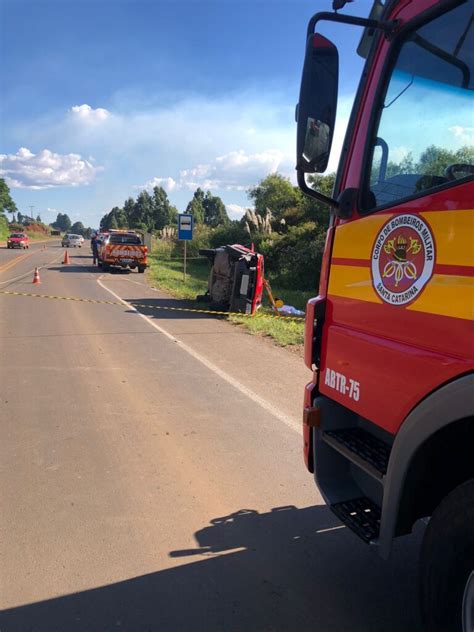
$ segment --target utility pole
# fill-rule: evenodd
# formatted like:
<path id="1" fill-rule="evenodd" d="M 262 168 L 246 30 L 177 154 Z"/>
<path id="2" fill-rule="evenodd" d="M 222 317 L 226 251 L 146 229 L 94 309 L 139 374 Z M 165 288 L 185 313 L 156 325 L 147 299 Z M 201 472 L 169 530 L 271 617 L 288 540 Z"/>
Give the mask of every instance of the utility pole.
<path id="1" fill-rule="evenodd" d="M 31 205 L 29 206 L 30 210 L 30 214 L 31 212 L 30 217 L 33 222 L 34 220 L 33 213 L 34 205 Z"/>

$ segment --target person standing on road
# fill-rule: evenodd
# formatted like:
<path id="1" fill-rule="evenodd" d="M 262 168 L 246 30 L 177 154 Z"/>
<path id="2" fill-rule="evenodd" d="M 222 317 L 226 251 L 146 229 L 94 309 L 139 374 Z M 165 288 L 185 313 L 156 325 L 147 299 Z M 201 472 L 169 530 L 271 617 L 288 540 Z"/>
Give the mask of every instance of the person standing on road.
<path id="1" fill-rule="evenodd" d="M 98 257 L 98 247 L 97 234 L 94 234 L 91 239 L 91 246 L 93 257 L 93 264 L 95 265 L 97 261 Z"/>

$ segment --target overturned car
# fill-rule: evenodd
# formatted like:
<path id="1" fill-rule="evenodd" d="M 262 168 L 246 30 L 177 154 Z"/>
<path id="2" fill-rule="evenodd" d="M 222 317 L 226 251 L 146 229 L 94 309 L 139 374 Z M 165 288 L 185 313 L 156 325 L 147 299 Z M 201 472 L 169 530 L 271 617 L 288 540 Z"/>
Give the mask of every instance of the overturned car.
<path id="1" fill-rule="evenodd" d="M 263 256 L 241 245 L 235 244 L 212 249 L 200 249 L 199 254 L 206 256 L 211 263 L 211 268 L 208 283 L 208 289 L 205 295 L 198 295 L 196 300 L 210 302 L 212 308 L 217 310 L 243 313 L 248 314 L 254 314 L 260 306 L 262 297 L 264 273 L 264 263 Z"/>

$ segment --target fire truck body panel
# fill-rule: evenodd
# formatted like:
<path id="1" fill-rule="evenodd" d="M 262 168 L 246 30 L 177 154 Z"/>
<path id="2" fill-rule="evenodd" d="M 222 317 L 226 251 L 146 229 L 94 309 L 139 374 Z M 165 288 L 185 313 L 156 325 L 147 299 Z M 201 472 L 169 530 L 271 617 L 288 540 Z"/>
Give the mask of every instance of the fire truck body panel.
<path id="1" fill-rule="evenodd" d="M 457 376 L 474 370 L 472 327 L 474 315 L 474 249 L 471 242 L 474 231 L 474 212 L 467 210 L 470 185 L 459 186 L 453 208 L 446 212 L 422 211 L 423 206 L 434 208 L 438 207 L 438 195 L 420 198 L 417 205 L 406 204 L 340 225 L 336 229 L 331 261 L 323 344 L 322 348 L 320 392 L 329 396 L 392 433 L 396 433 L 404 419 L 413 407 L 430 392 Z M 375 289 L 371 260 L 376 254 L 376 241 L 383 227 L 400 218 L 422 219 L 421 228 L 427 227 L 433 238 L 433 264 L 430 278 L 414 295 L 412 300 L 402 293 L 400 300 L 408 299 L 401 305 L 389 304 L 380 297 Z M 358 399 L 350 392 L 350 379 L 359 383 Z M 403 235 L 404 226 L 391 234 Z M 445 191 L 439 197 L 446 198 L 449 192 Z M 389 298 L 398 299 L 395 293 Z M 339 380 L 332 372 L 340 374 Z"/>
<path id="2" fill-rule="evenodd" d="M 377 545 L 381 556 L 388 557 L 395 537 L 409 533 L 418 519 L 432 516 L 422 555 L 421 582 L 424 618 L 430 630 L 447 630 L 446 621 L 459 621 L 463 585 L 468 586 L 466 554 L 459 561 L 452 556 L 435 571 L 429 566 L 436 555 L 432 542 L 464 542 L 467 552 L 474 546 L 471 527 L 463 535 L 461 522 L 449 526 L 439 518 L 452 506 L 471 516 L 474 502 L 474 254 L 474 193 L 472 157 L 467 150 L 461 164 L 447 164 L 423 170 L 423 153 L 433 156 L 436 144 L 452 153 L 448 132 L 459 136 L 472 125 L 473 62 L 467 51 L 472 49 L 472 0 L 393 0 L 386 3 L 376 19 L 385 21 L 374 36 L 347 130 L 333 194 L 333 210 L 322 265 L 318 297 L 309 301 L 306 312 L 305 361 L 314 374 L 304 393 L 303 439 L 305 463 L 329 506 L 340 519 L 367 542 Z M 317 171 L 318 157 L 306 143 L 312 121 L 321 129 L 331 124 L 331 116 L 324 120 L 324 102 L 313 104 L 308 81 L 319 40 L 308 40 L 298 115 L 298 181 L 304 193 L 312 194 L 300 176 Z M 328 53 L 331 43 L 326 40 L 321 58 L 329 69 Z M 321 91 L 322 100 L 332 93 L 330 86 Z M 407 161 L 393 159 L 403 150 Z M 442 584 L 451 572 L 456 580 Z M 320 80 L 321 67 L 313 72 Z"/>

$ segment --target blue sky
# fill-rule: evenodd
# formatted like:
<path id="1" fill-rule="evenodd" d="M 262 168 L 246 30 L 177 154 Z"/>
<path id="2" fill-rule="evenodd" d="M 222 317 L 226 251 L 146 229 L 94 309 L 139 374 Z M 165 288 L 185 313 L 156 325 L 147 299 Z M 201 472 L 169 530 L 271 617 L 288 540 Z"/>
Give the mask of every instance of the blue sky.
<path id="1" fill-rule="evenodd" d="M 245 191 L 275 169 L 293 178 L 295 145 L 294 107 L 297 101 L 308 17 L 318 10 L 331 10 L 331 0 L 55 0 L 0 0 L 0 55 L 3 67 L 0 82 L 0 175 L 6 178 L 19 210 L 26 212 L 30 204 L 49 223 L 61 212 L 96 227 L 102 214 L 157 183 L 167 190 L 170 200 L 183 212 L 197 185 L 222 197 L 232 217 L 238 217 L 249 202 Z M 356 27 L 333 27 L 325 31 L 339 47 L 341 58 L 340 99 L 340 127 L 336 134 L 336 145 L 340 142 L 362 62 L 354 52 L 361 33 Z M 372 2 L 359 0 L 343 11 L 366 16 Z M 329 166 L 334 167 L 338 146 Z"/>

